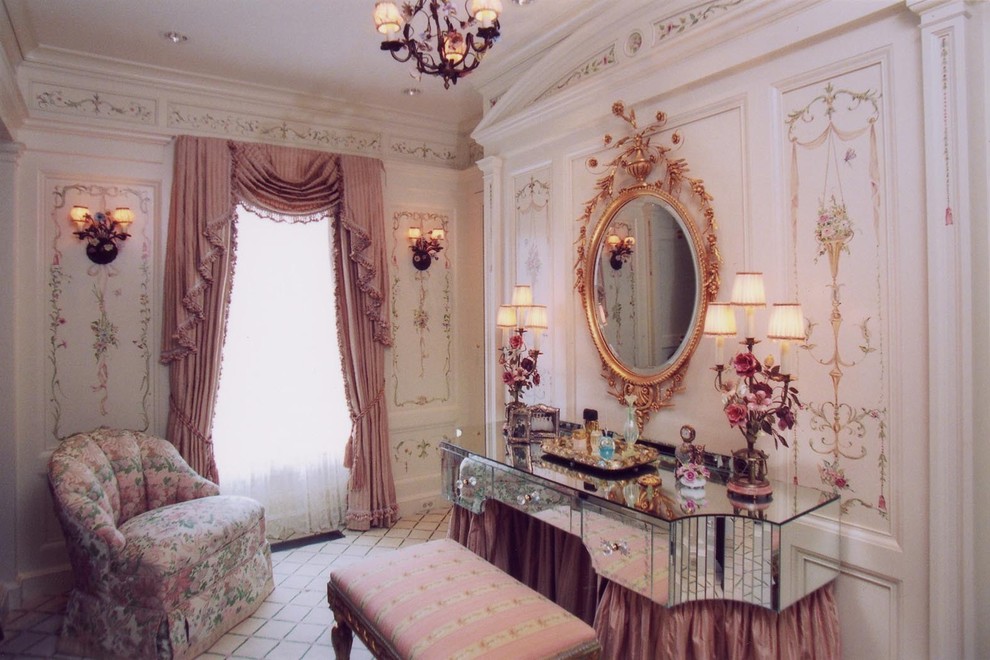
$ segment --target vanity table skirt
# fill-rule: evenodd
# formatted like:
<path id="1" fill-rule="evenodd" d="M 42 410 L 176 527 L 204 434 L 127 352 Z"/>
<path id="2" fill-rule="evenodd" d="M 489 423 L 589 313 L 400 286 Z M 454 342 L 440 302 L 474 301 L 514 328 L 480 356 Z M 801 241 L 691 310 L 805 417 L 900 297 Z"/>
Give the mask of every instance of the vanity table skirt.
<path id="1" fill-rule="evenodd" d="M 578 616 L 594 625 L 605 659 L 652 660 L 657 658 L 751 660 L 829 660 L 841 657 L 837 606 L 832 583 L 810 594 L 780 613 L 740 602 L 715 600 L 693 602 L 667 608 L 608 580 L 599 581 L 605 586 L 598 597 L 598 580 L 581 539 L 490 499 L 483 514 L 476 514 L 455 505 L 450 526 L 449 536 Z"/>

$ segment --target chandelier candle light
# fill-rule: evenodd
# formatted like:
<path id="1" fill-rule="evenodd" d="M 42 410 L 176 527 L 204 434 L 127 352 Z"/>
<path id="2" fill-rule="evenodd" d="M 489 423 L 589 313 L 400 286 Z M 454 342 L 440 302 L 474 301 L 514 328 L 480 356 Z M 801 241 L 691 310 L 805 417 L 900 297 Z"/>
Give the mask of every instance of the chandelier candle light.
<path id="1" fill-rule="evenodd" d="M 755 308 L 766 306 L 762 273 L 745 272 L 736 274 L 731 303 L 710 303 L 706 313 L 704 334 L 716 338 L 716 389 L 722 393 L 723 410 L 731 427 L 739 428 L 748 446 L 732 453 L 731 474 L 727 487 L 730 494 L 756 500 L 766 500 L 772 496 L 772 487 L 767 477 L 767 453 L 754 447 L 759 434 L 772 435 L 775 444 L 789 445 L 783 433 L 794 426 L 794 411 L 800 407 L 797 390 L 790 385 L 794 380 L 794 358 L 790 351 L 790 342 L 806 340 L 803 314 L 798 303 L 773 304 L 767 337 L 780 342 L 780 364 L 774 364 L 773 356 L 768 356 L 761 364 L 752 351 L 759 341 L 755 339 Z M 741 343 L 747 348 L 733 357 L 730 363 L 738 381 L 724 379 L 724 338 L 737 334 L 733 306 L 742 306 L 746 314 L 746 335 Z"/>
<path id="2" fill-rule="evenodd" d="M 445 89 L 478 67 L 484 54 L 494 45 L 500 34 L 499 16 L 502 12 L 502 0 L 466 0 L 461 15 L 454 0 L 422 0 L 403 2 L 400 9 L 393 0 L 378 0 L 374 8 L 373 17 L 376 29 L 382 36 L 381 50 L 390 52 L 395 60 L 403 62 L 413 59 L 418 73 L 442 77 Z"/>

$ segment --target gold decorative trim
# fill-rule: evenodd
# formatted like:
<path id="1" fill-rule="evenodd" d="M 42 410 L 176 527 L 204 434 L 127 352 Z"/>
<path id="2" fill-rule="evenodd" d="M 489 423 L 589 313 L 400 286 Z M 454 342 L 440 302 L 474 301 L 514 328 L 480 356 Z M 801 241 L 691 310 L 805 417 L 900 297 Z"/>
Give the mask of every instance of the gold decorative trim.
<path id="1" fill-rule="evenodd" d="M 666 122 L 666 115 L 658 111 L 655 122 L 639 130 L 634 109 L 627 110 L 620 100 L 612 105 L 612 113 L 627 122 L 634 132 L 615 141 L 610 134 L 604 136 L 604 145 L 619 153 L 602 166 L 595 157 L 588 160 L 589 170 L 603 172 L 596 184 L 597 192 L 585 205 L 576 247 L 577 255 L 574 268 L 577 289 L 581 297 L 589 329 L 602 361 L 602 375 L 608 384 L 608 392 L 623 404 L 627 395 L 634 395 L 637 420 L 642 429 L 651 413 L 669 405 L 674 394 L 683 388 L 684 375 L 690 359 L 700 340 L 707 304 L 717 296 L 720 286 L 719 269 L 722 261 L 717 244 L 717 224 L 711 202 L 712 198 L 701 179 L 686 176 L 689 169 L 685 158 L 670 158 L 670 152 L 683 141 L 677 130 L 670 136 L 671 146 L 651 144 Z M 700 305 L 686 345 L 673 362 L 657 373 L 644 374 L 633 371 L 621 362 L 608 346 L 597 323 L 594 296 L 594 261 L 612 215 L 632 198 L 644 195 L 657 197 L 676 211 L 682 218 L 690 234 L 701 277 L 698 286 Z M 589 240 L 588 231 L 597 210 L 602 206 L 603 210 Z M 700 227 L 688 207 L 689 202 L 699 211 L 704 221 Z M 633 183 L 617 190 L 617 177 L 633 179 Z M 647 181 L 656 169 L 660 175 L 652 182 Z"/>

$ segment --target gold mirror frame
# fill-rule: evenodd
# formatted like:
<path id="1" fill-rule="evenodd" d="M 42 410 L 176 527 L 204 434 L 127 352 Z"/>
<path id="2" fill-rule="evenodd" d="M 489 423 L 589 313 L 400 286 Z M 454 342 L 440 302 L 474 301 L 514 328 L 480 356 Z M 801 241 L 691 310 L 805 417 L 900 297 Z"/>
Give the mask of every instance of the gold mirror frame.
<path id="1" fill-rule="evenodd" d="M 666 115 L 658 111 L 655 122 L 639 131 L 634 112 L 618 101 L 611 106 L 613 114 L 625 120 L 634 131 L 614 142 L 611 135 L 604 135 L 605 146 L 619 151 L 616 156 L 602 166 L 595 157 L 588 160 L 589 169 L 605 173 L 596 183 L 597 193 L 585 204 L 577 245 L 577 259 L 575 263 L 576 287 L 581 297 L 589 329 L 602 361 L 602 375 L 608 383 L 608 393 L 624 404 L 627 395 L 635 395 L 636 419 L 641 430 L 653 412 L 670 405 L 674 393 L 682 390 L 685 372 L 701 336 L 708 303 L 716 298 L 720 287 L 719 268 L 722 260 L 717 245 L 717 224 L 703 180 L 687 176 L 688 168 L 684 158 L 671 159 L 668 154 L 683 141 L 677 130 L 671 136 L 671 146 L 656 146 L 650 143 L 666 123 Z M 632 199 L 649 195 L 665 201 L 677 215 L 690 236 L 699 279 L 696 285 L 696 314 L 680 348 L 671 361 L 656 373 L 640 373 L 621 361 L 610 348 L 597 321 L 597 312 L 594 298 L 596 266 L 608 226 L 614 216 Z M 604 205 L 604 210 L 589 238 L 589 229 L 596 210 Z M 616 181 L 619 176 L 632 178 L 634 182 L 616 191 Z M 690 210 L 689 204 L 698 209 L 705 225 L 699 226 Z M 647 180 L 658 167 L 659 175 L 652 183 Z"/>

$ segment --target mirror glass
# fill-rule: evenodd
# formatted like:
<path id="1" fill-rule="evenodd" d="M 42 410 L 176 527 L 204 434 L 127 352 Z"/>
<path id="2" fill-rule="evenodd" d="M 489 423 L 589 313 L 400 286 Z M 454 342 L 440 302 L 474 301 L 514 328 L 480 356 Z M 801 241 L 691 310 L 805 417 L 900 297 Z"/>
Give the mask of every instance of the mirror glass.
<path id="1" fill-rule="evenodd" d="M 667 200 L 646 191 L 613 208 L 600 229 L 595 262 L 595 290 L 599 329 L 609 352 L 631 372 L 641 375 L 657 374 L 672 364 L 684 349 L 691 335 L 698 311 L 701 294 L 699 266 L 691 235 L 684 221 Z"/>

